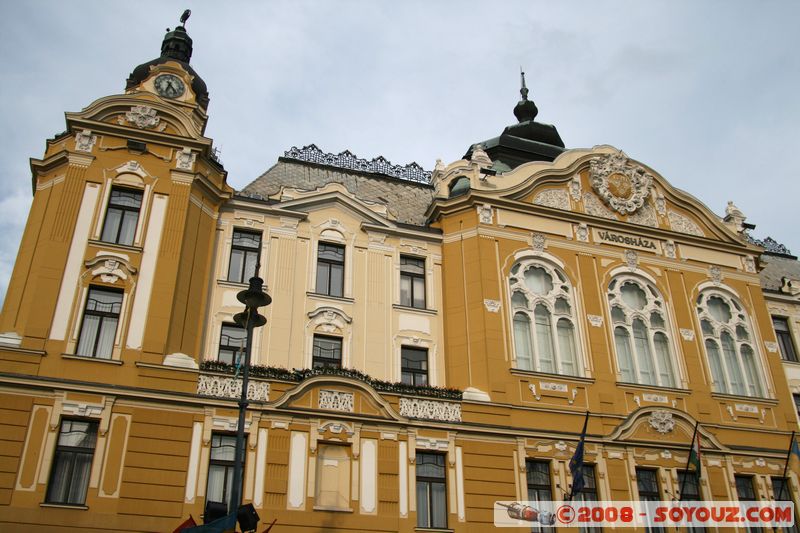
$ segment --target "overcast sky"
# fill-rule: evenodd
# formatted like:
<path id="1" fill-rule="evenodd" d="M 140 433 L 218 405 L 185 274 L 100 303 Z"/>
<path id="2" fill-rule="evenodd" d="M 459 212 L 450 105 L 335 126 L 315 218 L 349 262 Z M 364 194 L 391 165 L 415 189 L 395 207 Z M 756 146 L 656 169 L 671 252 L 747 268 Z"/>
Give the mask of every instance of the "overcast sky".
<path id="1" fill-rule="evenodd" d="M 447 163 L 460 158 L 472 143 L 494 137 L 515 120 L 511 110 L 519 98 L 519 67 L 525 68 L 531 95 L 540 110 L 538 121 L 555 124 L 569 149 L 609 143 L 656 170 L 674 185 L 693 194 L 720 215 L 730 199 L 756 224 L 755 237 L 772 236 L 800 254 L 800 236 L 797 229 L 800 174 L 795 158 L 800 152 L 800 1 L 478 1 L 287 1 L 231 2 L 209 1 L 0 1 L 0 146 L 0 300 L 4 295 L 32 197 L 28 157 L 42 157 L 46 139 L 66 129 L 63 112 L 80 110 L 99 97 L 123 92 L 126 77 L 135 66 L 158 56 L 165 28 L 174 28 L 184 7 L 193 9 L 187 28 L 195 43 L 192 64 L 208 85 L 211 99 L 207 135 L 215 139 L 231 185 L 239 190 L 272 165 L 285 150 L 313 143 L 329 153 L 348 149 L 364 159 L 382 155 L 394 163 L 418 162 L 430 171 L 438 157 Z"/>

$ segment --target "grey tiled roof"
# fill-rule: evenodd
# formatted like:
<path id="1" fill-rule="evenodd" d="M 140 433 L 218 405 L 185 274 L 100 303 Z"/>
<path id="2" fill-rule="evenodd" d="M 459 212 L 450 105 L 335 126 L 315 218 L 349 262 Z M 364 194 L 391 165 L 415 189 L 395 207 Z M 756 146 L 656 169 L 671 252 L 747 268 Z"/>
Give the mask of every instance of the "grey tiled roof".
<path id="1" fill-rule="evenodd" d="M 766 254 L 761 255 L 761 262 L 767 264 L 760 273 L 762 289 L 772 291 L 779 291 L 783 284 L 782 279 L 785 277 L 795 280 L 800 280 L 800 261 L 793 258 Z"/>
<path id="2" fill-rule="evenodd" d="M 282 187 L 310 190 L 314 190 L 329 183 L 340 183 L 358 199 L 385 204 L 390 212 L 398 222 L 419 226 L 425 226 L 425 213 L 433 198 L 434 191 L 431 186 L 377 174 L 365 173 L 299 161 L 279 158 L 278 162 L 241 191 L 246 194 L 258 194 L 266 198 L 279 192 Z"/>

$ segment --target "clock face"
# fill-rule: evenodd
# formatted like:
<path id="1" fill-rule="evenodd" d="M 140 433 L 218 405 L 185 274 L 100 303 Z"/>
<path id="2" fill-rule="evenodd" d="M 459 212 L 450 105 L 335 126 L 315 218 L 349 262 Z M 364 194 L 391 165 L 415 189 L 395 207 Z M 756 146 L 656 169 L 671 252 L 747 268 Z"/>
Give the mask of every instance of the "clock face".
<path id="1" fill-rule="evenodd" d="M 176 98 L 182 95 L 185 90 L 185 86 L 181 79 L 171 74 L 163 74 L 158 76 L 157 76 L 154 82 L 154 86 L 157 92 L 162 96 L 168 98 Z"/>

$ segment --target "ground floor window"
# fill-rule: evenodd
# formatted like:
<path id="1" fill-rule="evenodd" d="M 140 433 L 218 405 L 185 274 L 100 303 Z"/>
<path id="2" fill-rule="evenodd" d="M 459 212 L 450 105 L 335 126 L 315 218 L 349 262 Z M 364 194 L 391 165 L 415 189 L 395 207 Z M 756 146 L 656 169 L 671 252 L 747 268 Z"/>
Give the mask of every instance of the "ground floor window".
<path id="1" fill-rule="evenodd" d="M 417 526 L 423 528 L 447 528 L 447 516 L 445 470 L 445 456 L 441 454 L 427 453 L 416 453 L 417 519 Z"/>

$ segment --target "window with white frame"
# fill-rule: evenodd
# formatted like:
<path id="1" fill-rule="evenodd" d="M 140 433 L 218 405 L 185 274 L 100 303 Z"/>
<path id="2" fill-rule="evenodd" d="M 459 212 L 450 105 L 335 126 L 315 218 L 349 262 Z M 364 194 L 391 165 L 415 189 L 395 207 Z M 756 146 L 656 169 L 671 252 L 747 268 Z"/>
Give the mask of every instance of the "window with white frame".
<path id="1" fill-rule="evenodd" d="M 111 191 L 102 232 L 101 240 L 105 242 L 127 245 L 133 245 L 143 199 L 143 191 L 113 187 Z"/>
<path id="2" fill-rule="evenodd" d="M 616 277 L 610 282 L 607 295 L 609 303 L 617 360 L 621 381 L 631 383 L 668 387 L 676 387 L 675 368 L 668 324 L 668 318 L 663 297 L 652 284 L 640 278 L 629 276 Z"/>
<path id="3" fill-rule="evenodd" d="M 261 234 L 254 232 L 234 229 L 233 233 L 230 256 L 228 275 L 228 281 L 240 283 L 247 283 L 251 277 L 255 276 L 261 245 Z"/>
<path id="4" fill-rule="evenodd" d="M 517 263 L 511 270 L 509 281 L 516 365 L 519 369 L 570 375 L 579 375 L 583 372 L 578 359 L 575 313 L 572 288 L 564 273 L 544 262 Z"/>
<path id="5" fill-rule="evenodd" d="M 712 377 L 713 389 L 717 392 L 747 396 L 764 396 L 764 391 L 760 367 L 754 346 L 756 346 L 746 312 L 736 299 L 723 291 L 713 290 L 705 290 L 698 296 L 696 309 L 699 317 L 704 344 Z"/>
<path id="6" fill-rule="evenodd" d="M 319 242 L 318 247 L 316 282 L 316 293 L 321 294 L 338 297 L 343 297 L 344 279 L 344 271 L 345 247 L 342 245 L 324 242 Z"/>
<path id="7" fill-rule="evenodd" d="M 117 328 L 120 317 L 123 298 L 123 292 L 116 289 L 91 286 L 88 291 L 76 352 L 77 355 L 102 359 L 111 359 Z"/>
<path id="8" fill-rule="evenodd" d="M 98 421 L 70 420 L 62 420 L 49 480 L 45 502 L 49 503 L 69 505 L 85 505 L 91 468 L 93 461 L 97 438 Z"/>

